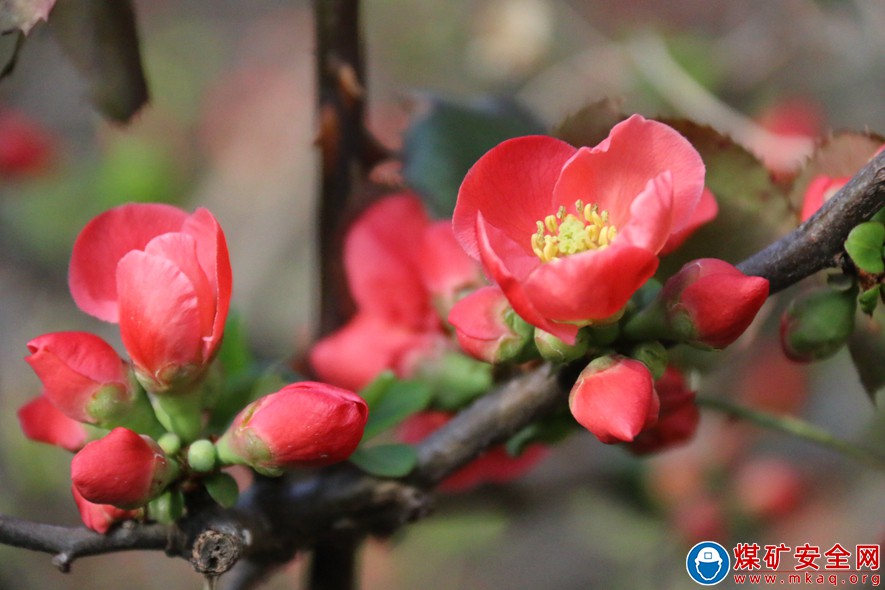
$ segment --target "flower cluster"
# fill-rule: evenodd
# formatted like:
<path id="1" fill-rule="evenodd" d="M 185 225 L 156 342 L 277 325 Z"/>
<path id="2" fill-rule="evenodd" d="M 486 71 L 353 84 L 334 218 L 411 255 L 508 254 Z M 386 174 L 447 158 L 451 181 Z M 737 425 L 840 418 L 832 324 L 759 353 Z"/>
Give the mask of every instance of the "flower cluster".
<path id="1" fill-rule="evenodd" d="M 87 313 L 120 326 L 120 336 L 129 359 L 123 359 L 103 338 L 87 332 L 56 332 L 37 337 L 27 344 L 30 354 L 26 359 L 43 384 L 43 393 L 18 411 L 22 428 L 27 437 L 75 452 L 71 467 L 74 497 L 85 525 L 103 533 L 117 520 L 139 517 L 173 521 L 181 512 L 183 491 L 199 483 L 221 503 L 230 504 L 232 480 L 220 470 L 227 465 L 244 464 L 263 474 L 276 475 L 289 468 L 329 464 L 347 459 L 359 443 L 367 420 L 367 404 L 352 392 L 315 381 L 296 383 L 253 401 L 245 400 L 228 428 L 219 398 L 225 394 L 205 379 L 221 344 L 233 286 L 225 236 L 215 218 L 204 208 L 192 214 L 166 204 L 129 204 L 99 215 L 84 228 L 74 245 L 69 274 L 70 290 L 77 305 Z"/>

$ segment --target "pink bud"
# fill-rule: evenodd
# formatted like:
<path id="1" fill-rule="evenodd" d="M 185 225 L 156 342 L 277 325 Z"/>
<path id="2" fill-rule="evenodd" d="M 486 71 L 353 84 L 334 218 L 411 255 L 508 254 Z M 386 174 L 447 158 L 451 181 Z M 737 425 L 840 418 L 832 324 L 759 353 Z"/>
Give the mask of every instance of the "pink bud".
<path id="1" fill-rule="evenodd" d="M 629 445 L 630 451 L 636 454 L 643 454 L 660 451 L 689 441 L 694 435 L 700 419 L 699 411 L 694 402 L 696 394 L 689 389 L 682 374 L 674 367 L 667 367 L 663 376 L 654 383 L 660 402 L 660 409 L 657 422 L 649 428 L 642 431 Z"/>
<path id="2" fill-rule="evenodd" d="M 353 453 L 361 439 L 368 416 L 368 407 L 363 399 L 348 390 L 317 382 L 299 382 L 285 387 L 250 404 L 236 416 L 232 424 L 217 444 L 219 458 L 228 463 L 247 464 L 263 474 L 274 475 L 287 468 L 325 465 L 343 461 Z"/>
<path id="3" fill-rule="evenodd" d="M 88 437 L 87 431 L 83 424 L 70 418 L 58 410 L 56 406 L 45 396 L 40 396 L 23 405 L 18 411 L 18 417 L 21 429 L 28 439 L 57 446 L 76 453 L 86 444 Z"/>
<path id="4" fill-rule="evenodd" d="M 646 366 L 641 362 L 618 355 L 610 355 L 596 358 L 582 371 L 571 391 L 569 399 L 570 410 L 577 421 L 592 433 L 602 442 L 608 444 L 633 441 L 640 432 L 654 424 L 657 419 L 660 403 L 654 387 L 652 375 Z"/>
<path id="5" fill-rule="evenodd" d="M 136 508 L 142 506 L 158 495 L 177 476 L 177 466 L 167 458 L 155 441 L 125 428 L 116 428 L 103 438 L 89 443 L 72 459 L 71 471 L 73 484 L 87 501 L 98 504 L 108 504 L 121 508 Z"/>
<path id="6" fill-rule="evenodd" d="M 665 304 L 668 322 L 685 341 L 714 348 L 724 348 L 736 340 L 748 327 L 766 300 L 769 292 L 769 282 L 764 278 L 746 275 L 730 264 L 722 260 L 707 258 L 689 262 L 666 282 L 661 295 Z"/>
<path id="7" fill-rule="evenodd" d="M 123 343 L 132 359 L 139 380 L 152 392 L 161 393 L 187 386 L 200 377 L 220 345 L 231 296 L 231 269 L 224 235 L 216 219 L 204 208 L 190 215 L 174 207 L 156 204 L 127 204 L 103 213 L 91 221 L 80 234 L 74 246 L 69 273 L 69 285 L 75 301 L 82 310 L 106 321 L 119 322 Z"/>
<path id="8" fill-rule="evenodd" d="M 533 468 L 547 453 L 547 449 L 539 444 L 531 444 L 518 456 L 509 455 L 504 446 L 496 446 L 445 479 L 438 488 L 442 491 L 451 492 L 465 491 L 486 483 L 504 483 L 519 478 Z M 455 414 L 441 411 L 425 411 L 412 416 L 400 426 L 398 433 L 399 437 L 403 442 L 410 444 L 418 443 L 450 421 Z"/>
<path id="9" fill-rule="evenodd" d="M 97 423 L 103 421 L 109 412 L 117 413 L 132 401 L 133 396 L 124 362 L 109 344 L 96 335 L 84 332 L 58 332 L 41 336 L 30 341 L 27 346 L 31 354 L 25 359 L 43 383 L 45 396 L 63 413 L 71 419 L 86 423 Z"/>
<path id="10" fill-rule="evenodd" d="M 72 493 L 82 521 L 86 527 L 102 534 L 106 533 L 111 527 L 115 523 L 137 518 L 141 515 L 141 510 L 124 510 L 108 504 L 97 504 L 87 501 L 78 491 L 76 486 L 72 486 Z"/>
<path id="11" fill-rule="evenodd" d="M 455 329 L 459 344 L 465 352 L 480 360 L 491 363 L 497 363 L 512 359 L 518 356 L 533 335 L 533 328 L 515 313 L 501 289 L 495 286 L 481 288 L 459 300 L 451 310 L 448 319 Z"/>

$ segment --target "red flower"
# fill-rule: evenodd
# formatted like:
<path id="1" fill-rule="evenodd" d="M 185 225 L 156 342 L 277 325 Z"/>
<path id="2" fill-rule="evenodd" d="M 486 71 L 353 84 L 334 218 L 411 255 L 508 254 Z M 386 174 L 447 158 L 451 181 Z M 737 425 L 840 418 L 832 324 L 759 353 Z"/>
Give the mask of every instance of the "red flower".
<path id="1" fill-rule="evenodd" d="M 579 376 L 570 393 L 569 402 L 570 410 L 577 421 L 604 443 L 630 442 L 642 431 L 654 424 L 658 417 L 660 402 L 655 390 L 651 373 L 643 363 L 618 355 L 598 357 L 590 363 Z"/>
<path id="2" fill-rule="evenodd" d="M 27 345 L 31 355 L 25 358 L 42 382 L 44 395 L 66 416 L 80 422 L 96 424 L 109 418 L 108 413 L 117 416 L 129 409 L 134 399 L 124 362 L 110 345 L 98 336 L 84 332 L 59 332 L 44 335 L 32 340 Z"/>
<path id="3" fill-rule="evenodd" d="M 212 359 L 220 344 L 231 296 L 231 268 L 224 234 L 214 217 L 203 208 L 190 215 L 172 206 L 157 204 L 127 204 L 98 215 L 83 229 L 74 246 L 69 275 L 70 288 L 75 301 L 82 310 L 103 320 L 120 323 L 123 342 L 135 366 L 138 377 L 149 391 L 159 392 L 190 383 L 199 376 Z"/>
<path id="4" fill-rule="evenodd" d="M 106 533 L 111 527 L 115 523 L 137 518 L 141 515 L 141 510 L 124 510 L 108 504 L 96 504 L 88 501 L 81 495 L 75 486 L 72 486 L 72 493 L 82 521 L 86 527 L 102 534 Z"/>
<path id="5" fill-rule="evenodd" d="M 615 126 L 607 139 L 594 148 L 575 148 L 552 137 L 532 136 L 508 140 L 486 153 L 469 171 L 461 187 L 453 221 L 456 236 L 469 255 L 480 259 L 487 274 L 501 287 L 515 311 L 527 321 L 573 345 L 579 326 L 608 318 L 620 312 L 634 292 L 656 272 L 659 253 L 672 235 L 687 227 L 700 200 L 704 181 L 704 166 L 699 155 L 684 137 L 666 125 L 635 115 Z"/>
<path id="6" fill-rule="evenodd" d="M 428 337 L 445 333 L 436 309 L 447 310 L 463 290 L 478 283 L 481 278 L 478 266 L 458 247 L 448 223 L 430 223 L 419 200 L 410 194 L 400 194 L 384 198 L 368 209 L 355 221 L 346 238 L 344 261 L 349 286 L 357 307 L 357 313 L 343 328 L 318 342 L 311 351 L 310 360 L 316 375 L 324 381 L 353 390 L 359 390 L 384 369 L 393 369 L 402 374 L 400 362 L 403 355 L 430 345 L 437 339 Z"/>
<path id="7" fill-rule="evenodd" d="M 449 321 L 455 329 L 458 341 L 462 349 L 475 358 L 492 364 L 515 358 L 533 336 L 534 330 L 516 315 L 509 305 L 503 293 L 497 286 L 482 287 L 459 300 L 452 309 L 449 315 Z"/>
<path id="8" fill-rule="evenodd" d="M 72 419 L 64 414 L 45 396 L 40 396 L 28 402 L 18 410 L 18 417 L 21 429 L 28 439 L 57 446 L 73 452 L 80 450 L 86 443 L 88 439 L 88 432 L 82 423 Z"/>
<path id="9" fill-rule="evenodd" d="M 695 403 L 695 393 L 689 389 L 682 374 L 674 367 L 667 367 L 663 376 L 654 383 L 660 402 L 658 421 L 651 427 L 640 432 L 629 445 L 630 451 L 636 454 L 644 454 L 658 451 L 687 442 L 694 436 L 701 416 Z"/>
<path id="10" fill-rule="evenodd" d="M 803 204 L 801 214 L 801 221 L 803 222 L 810 218 L 815 212 L 850 180 L 850 177 L 831 177 L 824 175 L 818 175 L 811 181 L 806 189 L 803 200 Z"/>
<path id="11" fill-rule="evenodd" d="M 126 509 L 141 507 L 158 495 L 177 475 L 177 466 L 167 458 L 155 441 L 125 428 L 116 428 L 103 438 L 89 443 L 74 456 L 71 467 L 72 480 L 79 493 L 90 502 L 98 504 L 107 504 Z"/>
<path id="12" fill-rule="evenodd" d="M 368 415 L 368 406 L 356 393 L 322 383 L 312 382 L 299 382 L 285 387 L 250 404 L 239 413 L 217 444 L 219 457 L 229 464 L 247 464 L 263 474 L 275 475 L 287 468 L 326 465 L 342 461 L 351 455 L 361 440 Z"/>
<path id="13" fill-rule="evenodd" d="M 518 457 L 511 456 L 502 445 L 490 449 L 478 458 L 446 478 L 438 488 L 443 491 L 454 492 L 465 491 L 482 484 L 491 483 L 504 483 L 520 477 L 533 468 L 547 453 L 547 449 L 538 443 L 528 446 Z M 455 415 L 442 411 L 425 411 L 412 416 L 401 425 L 398 432 L 399 437 L 404 443 L 417 444 L 449 421 Z"/>
<path id="14" fill-rule="evenodd" d="M 686 264 L 666 282 L 661 293 L 661 299 L 664 303 L 668 322 L 686 342 L 721 349 L 734 342 L 748 327 L 768 297 L 770 283 L 764 278 L 746 275 L 730 264 L 721 260 L 709 258 L 696 260 Z"/>
<path id="15" fill-rule="evenodd" d="M 52 155 L 52 140 L 49 136 L 38 124 L 21 113 L 9 110 L 0 111 L 0 174 L 7 176 L 17 176 L 39 172 L 46 167 Z"/>

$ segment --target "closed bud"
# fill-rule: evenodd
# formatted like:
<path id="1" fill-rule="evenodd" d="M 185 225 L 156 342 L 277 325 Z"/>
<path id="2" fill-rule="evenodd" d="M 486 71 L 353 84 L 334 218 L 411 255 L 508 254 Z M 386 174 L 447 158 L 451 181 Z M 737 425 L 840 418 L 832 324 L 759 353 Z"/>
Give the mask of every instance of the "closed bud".
<path id="1" fill-rule="evenodd" d="M 730 264 L 718 259 L 707 258 L 689 262 L 666 282 L 661 294 L 669 327 L 683 342 L 697 346 L 721 349 L 735 341 L 748 327 L 768 297 L 770 283 L 764 278 L 746 275 Z"/>
<path id="2" fill-rule="evenodd" d="M 781 317 L 780 334 L 782 347 L 787 357 L 798 362 L 811 362 L 832 356 L 844 345 L 854 329 L 857 290 L 838 291 L 826 288 L 806 292 L 793 299 Z"/>
<path id="3" fill-rule="evenodd" d="M 656 452 L 687 442 L 694 436 L 701 416 L 695 403 L 695 393 L 689 389 L 682 374 L 674 367 L 667 367 L 662 377 L 655 381 L 655 388 L 660 401 L 660 408 L 657 422 L 652 426 L 642 431 L 628 446 L 630 451 L 638 455 Z"/>
<path id="4" fill-rule="evenodd" d="M 153 435 L 159 435 L 161 428 L 145 395 L 131 379 L 128 367 L 112 347 L 98 336 L 85 332 L 58 332 L 43 335 L 32 340 L 27 345 L 31 354 L 25 358 L 42 382 L 44 395 L 64 414 L 74 420 L 107 428 L 122 426 Z"/>
<path id="5" fill-rule="evenodd" d="M 250 404 L 236 416 L 232 424 L 216 444 L 219 459 L 226 464 L 245 464 L 265 475 L 278 475 L 288 468 L 325 465 L 343 461 L 353 453 L 361 439 L 368 415 L 368 407 L 364 400 L 350 391 L 318 382 L 299 382 L 285 387 Z"/>
<path id="6" fill-rule="evenodd" d="M 641 362 L 618 355 L 608 355 L 593 360 L 580 374 L 570 393 L 569 402 L 571 413 L 579 423 L 592 433 L 602 442 L 608 444 L 631 441 L 643 430 L 654 424 L 658 417 L 659 403 L 650 370 Z"/>
<path id="7" fill-rule="evenodd" d="M 88 501 L 99 504 L 107 504 L 126 509 L 141 507 L 161 493 L 178 475 L 177 465 L 167 457 L 157 443 L 151 439 L 124 428 L 115 428 L 105 437 L 87 444 L 73 459 L 71 467 L 72 480 L 79 493 Z"/>
<path id="8" fill-rule="evenodd" d="M 481 288 L 459 300 L 453 307 L 448 319 L 455 329 L 458 341 L 463 350 L 475 358 L 492 364 L 519 359 L 533 335 L 533 327 L 517 315 L 509 304 L 501 289 L 490 286 Z"/>

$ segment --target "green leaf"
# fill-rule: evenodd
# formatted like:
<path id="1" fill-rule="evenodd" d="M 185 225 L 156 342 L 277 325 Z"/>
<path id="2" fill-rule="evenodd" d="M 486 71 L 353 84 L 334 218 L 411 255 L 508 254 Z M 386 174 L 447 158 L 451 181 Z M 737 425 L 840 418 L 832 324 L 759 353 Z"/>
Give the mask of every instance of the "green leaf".
<path id="1" fill-rule="evenodd" d="M 795 225 L 795 217 L 790 213 L 784 189 L 773 181 L 768 170 L 757 158 L 731 139 L 711 127 L 683 119 L 661 120 L 683 134 L 699 152 L 706 166 L 705 184 L 714 195 L 719 207 L 719 213 L 713 221 L 700 228 L 674 253 L 662 261 L 659 276 L 668 277 L 690 260 L 706 257 L 713 257 L 736 263 L 749 256 L 787 232 Z"/>
<path id="2" fill-rule="evenodd" d="M 220 505 L 225 508 L 229 508 L 236 504 L 239 494 L 238 486 L 235 479 L 226 473 L 218 473 L 207 476 L 203 480 L 204 486 L 211 497 Z"/>
<path id="3" fill-rule="evenodd" d="M 528 445 L 539 443 L 552 445 L 560 442 L 577 430 L 578 424 L 569 412 L 565 412 L 548 417 L 538 422 L 529 425 L 519 431 L 505 443 L 505 449 L 509 455 L 515 457 L 520 455 Z"/>
<path id="4" fill-rule="evenodd" d="M 226 379 L 252 371 L 255 360 L 250 348 L 241 316 L 236 311 L 231 311 L 227 319 L 224 330 L 224 337 L 217 358 L 223 368 Z"/>
<path id="5" fill-rule="evenodd" d="M 66 0 L 54 7 L 50 25 L 61 47 L 87 81 L 91 101 L 104 116 L 116 122 L 126 122 L 148 101 L 148 90 L 142 66 L 134 11 L 130 0 Z"/>
<path id="6" fill-rule="evenodd" d="M 875 285 L 862 293 L 861 294 L 858 299 L 859 304 L 861 309 L 865 314 L 869 315 L 873 314 L 877 306 L 882 293 L 881 290 L 882 285 Z"/>
<path id="7" fill-rule="evenodd" d="M 386 444 L 366 448 L 361 446 L 350 456 L 349 460 L 362 470 L 370 474 L 382 477 L 401 477 L 410 473 L 417 463 L 417 453 L 414 447 L 404 444 Z"/>
<path id="8" fill-rule="evenodd" d="M 855 330 L 848 341 L 848 348 L 862 384 L 871 401 L 875 403 L 877 394 L 885 388 L 885 344 L 885 314 L 880 313 L 871 318 L 862 317 L 858 321 Z"/>
<path id="9" fill-rule="evenodd" d="M 365 441 L 397 425 L 410 416 L 426 408 L 432 400 L 432 389 L 426 384 L 415 381 L 397 381 L 389 386 L 369 415 L 362 440 Z"/>
<path id="10" fill-rule="evenodd" d="M 882 256 L 882 248 L 885 241 L 885 226 L 881 223 L 872 221 L 859 224 L 849 234 L 845 242 L 845 250 L 858 268 L 868 273 L 877 274 L 885 272 L 885 263 Z"/>
<path id="11" fill-rule="evenodd" d="M 385 370 L 378 374 L 371 382 L 358 392 L 368 405 L 370 412 L 374 411 L 378 404 L 392 384 L 396 382 L 396 377 L 392 370 Z"/>
<path id="12" fill-rule="evenodd" d="M 544 129 L 533 116 L 513 102 L 502 99 L 487 100 L 468 105 L 432 97 L 428 110 L 411 124 L 404 137 L 403 159 L 404 163 L 403 173 L 409 184 L 420 193 L 431 211 L 441 217 L 451 217 L 460 185 L 469 168 L 487 151 L 504 140 L 523 135 L 542 133 Z"/>
<path id="13" fill-rule="evenodd" d="M 414 376 L 431 386 L 436 404 L 439 408 L 453 411 L 461 408 L 489 390 L 493 383 L 492 366 L 457 352 L 450 352 L 443 355 L 433 363 L 429 362 L 422 364 Z"/>

